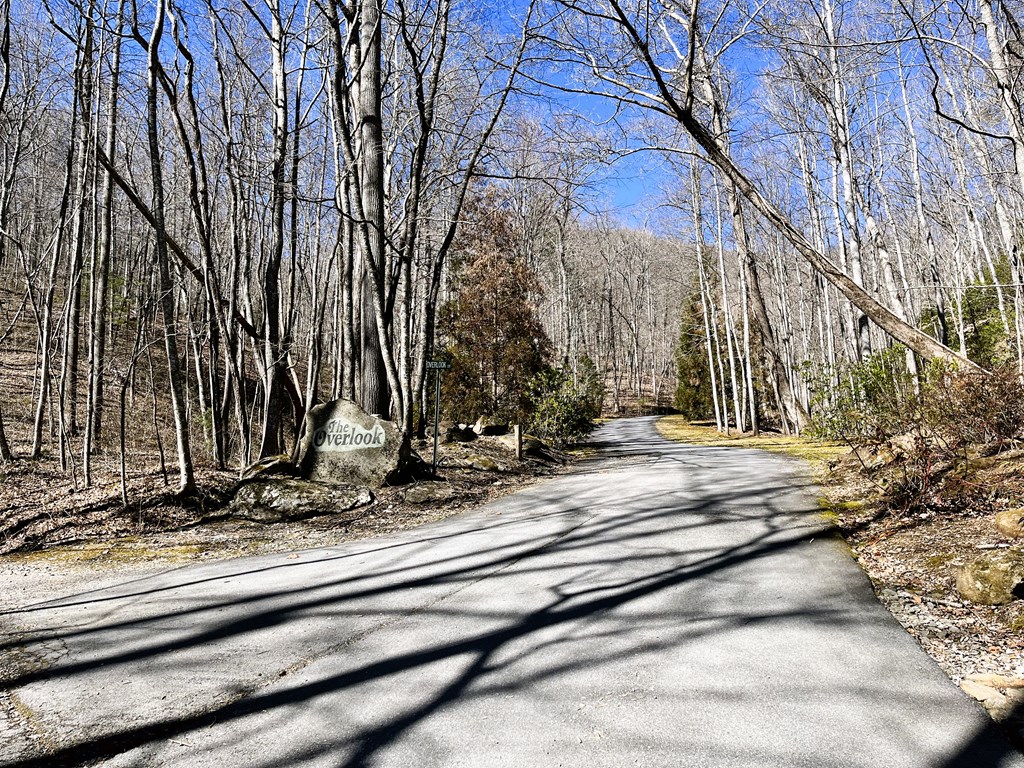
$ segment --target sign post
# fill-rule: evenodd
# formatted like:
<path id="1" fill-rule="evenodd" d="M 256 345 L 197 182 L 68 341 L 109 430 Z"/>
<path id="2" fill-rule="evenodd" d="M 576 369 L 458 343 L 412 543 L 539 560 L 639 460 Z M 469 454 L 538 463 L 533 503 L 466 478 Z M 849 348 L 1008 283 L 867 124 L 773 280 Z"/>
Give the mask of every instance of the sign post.
<path id="1" fill-rule="evenodd" d="M 451 368 L 451 362 L 443 360 L 428 360 L 426 364 L 427 370 L 434 370 L 435 374 L 435 389 L 434 438 L 432 468 L 432 474 L 436 477 L 437 472 L 438 454 L 439 432 L 440 394 L 440 383 L 442 370 L 447 370 Z"/>

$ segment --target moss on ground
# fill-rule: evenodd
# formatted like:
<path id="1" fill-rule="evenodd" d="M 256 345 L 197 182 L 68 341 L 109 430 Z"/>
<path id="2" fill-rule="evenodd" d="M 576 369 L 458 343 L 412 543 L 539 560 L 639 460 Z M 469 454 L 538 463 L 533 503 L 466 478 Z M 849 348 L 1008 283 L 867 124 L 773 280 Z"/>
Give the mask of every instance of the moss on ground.
<path id="1" fill-rule="evenodd" d="M 171 563 L 190 562 L 202 557 L 206 548 L 199 544 L 154 545 L 136 537 L 126 537 L 103 542 L 92 542 L 60 546 L 42 550 L 18 553 L 5 556 L 7 562 L 38 563 L 87 564 L 96 562 L 111 563 L 122 562 L 126 563 L 158 560 Z"/>
<path id="2" fill-rule="evenodd" d="M 939 552 L 925 557 L 923 561 L 926 567 L 934 569 L 940 569 L 944 570 L 948 568 L 949 564 L 957 557 L 956 553 L 948 552 Z"/>

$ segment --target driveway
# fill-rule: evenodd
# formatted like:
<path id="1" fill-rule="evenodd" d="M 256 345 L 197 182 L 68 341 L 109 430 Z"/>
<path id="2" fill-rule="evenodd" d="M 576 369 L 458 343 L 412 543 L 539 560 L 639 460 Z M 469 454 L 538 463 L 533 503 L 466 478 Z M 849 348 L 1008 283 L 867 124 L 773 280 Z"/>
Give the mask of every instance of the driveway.
<path id="1" fill-rule="evenodd" d="M 675 445 L 658 437 L 651 418 L 605 424 L 593 437 L 600 455 L 579 470 L 459 517 L 397 535 L 322 549 L 185 567 L 41 604 L 26 595 L 1 616 L 5 650 L 20 654 L 19 672 L 6 683 L 32 725 L 34 739 L 0 740 L 0 765 L 219 766 L 515 766 L 521 768 L 556 766 L 862 766 L 866 768 L 1024 766 L 980 708 L 957 689 L 876 601 L 867 580 L 816 514 L 815 490 L 790 460 L 756 451 Z"/>

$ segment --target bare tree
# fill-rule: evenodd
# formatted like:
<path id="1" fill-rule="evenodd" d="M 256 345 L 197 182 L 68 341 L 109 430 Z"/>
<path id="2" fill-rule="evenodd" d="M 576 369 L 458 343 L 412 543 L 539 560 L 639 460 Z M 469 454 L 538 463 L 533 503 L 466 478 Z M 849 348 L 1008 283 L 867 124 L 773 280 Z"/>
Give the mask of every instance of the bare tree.
<path id="1" fill-rule="evenodd" d="M 655 3 L 645 4 L 644 13 L 637 13 L 616 0 L 596 0 L 589 2 L 558 0 L 567 13 L 559 14 L 548 26 L 545 42 L 571 59 L 592 78 L 586 91 L 662 114 L 680 124 L 713 163 L 761 215 L 819 272 L 884 332 L 926 358 L 950 359 L 972 368 L 976 366 L 936 340 L 900 319 L 815 247 L 779 206 L 770 201 L 723 147 L 719 138 L 698 113 L 698 95 L 695 91 L 697 38 L 695 33 L 702 18 L 700 4 L 693 2 L 683 12 Z M 597 51 L 612 51 L 619 60 L 614 63 Z M 656 48 L 656 41 L 665 41 L 664 49 Z"/>
<path id="2" fill-rule="evenodd" d="M 167 0 L 157 0 L 156 14 L 148 44 L 147 67 L 147 129 L 153 190 L 153 205 L 155 252 L 159 299 L 162 317 L 172 411 L 174 416 L 177 453 L 179 469 L 179 494 L 186 495 L 195 492 L 195 480 L 185 400 L 183 376 L 178 346 L 178 330 L 173 283 L 171 277 L 165 219 L 165 201 L 163 183 L 162 152 L 158 127 L 159 65 L 159 48 L 163 35 Z"/>

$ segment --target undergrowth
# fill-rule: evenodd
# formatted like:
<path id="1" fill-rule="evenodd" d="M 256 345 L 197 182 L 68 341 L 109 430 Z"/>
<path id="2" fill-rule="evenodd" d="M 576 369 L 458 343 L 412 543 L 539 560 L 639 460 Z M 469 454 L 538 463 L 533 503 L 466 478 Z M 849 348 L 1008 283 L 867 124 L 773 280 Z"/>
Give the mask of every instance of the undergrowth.
<path id="1" fill-rule="evenodd" d="M 815 387 L 821 394 L 816 399 L 813 432 L 819 437 L 844 443 L 853 450 L 865 473 L 878 485 L 887 512 L 899 516 L 932 512 L 966 514 L 989 513 L 1006 490 L 978 476 L 987 465 L 983 459 L 1018 449 L 1024 436 L 1024 385 L 1015 366 L 999 365 L 988 371 L 959 369 L 945 362 L 930 363 L 919 376 L 908 372 L 904 355 L 895 348 L 877 354 L 863 362 L 846 366 L 832 385 Z"/>

